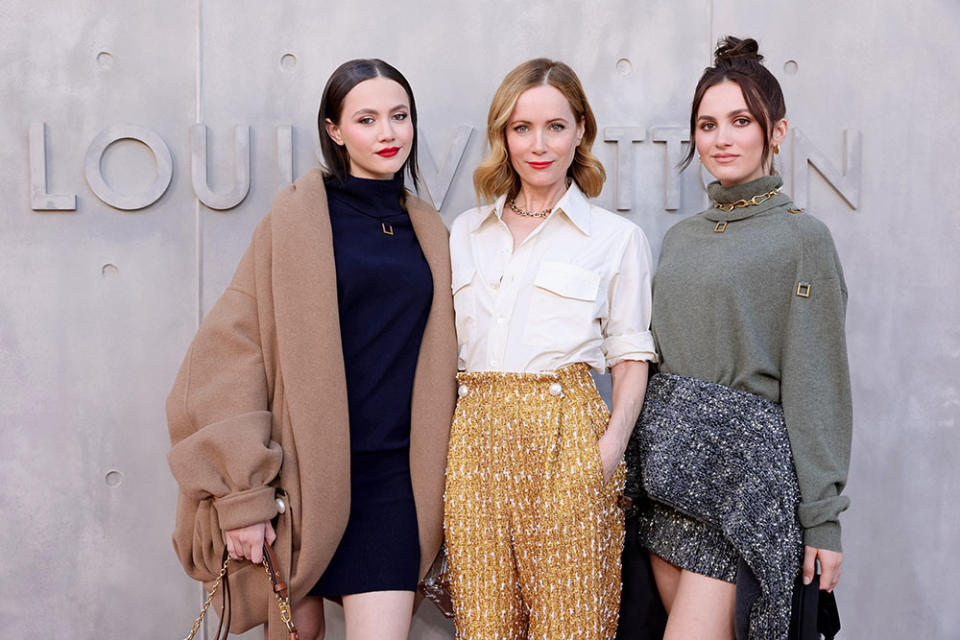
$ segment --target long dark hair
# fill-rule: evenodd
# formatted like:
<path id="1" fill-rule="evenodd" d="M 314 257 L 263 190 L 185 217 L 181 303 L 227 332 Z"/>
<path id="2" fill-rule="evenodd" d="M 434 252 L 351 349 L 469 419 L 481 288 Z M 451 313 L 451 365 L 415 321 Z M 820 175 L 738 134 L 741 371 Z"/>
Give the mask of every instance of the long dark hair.
<path id="1" fill-rule="evenodd" d="M 404 170 L 408 171 L 415 189 L 419 190 L 419 172 L 417 162 L 417 112 L 413 92 L 406 78 L 395 68 L 381 59 L 354 59 L 341 64 L 331 75 L 324 88 L 318 112 L 318 125 L 321 148 L 325 161 L 324 174 L 328 177 L 333 177 L 344 183 L 349 175 L 350 161 L 346 148 L 335 143 L 326 131 L 325 122 L 327 118 L 338 126 L 342 113 L 343 101 L 348 93 L 360 82 L 377 77 L 387 78 L 400 84 L 406 92 L 409 99 L 410 116 L 414 134 L 409 154 L 404 164 L 397 173 L 402 174 Z"/>
<path id="2" fill-rule="evenodd" d="M 785 103 L 780 84 L 773 75 L 762 63 L 763 57 L 759 52 L 758 42 L 751 38 L 740 39 L 730 35 L 719 41 L 715 54 L 714 66 L 706 68 L 697 85 L 692 104 L 690 120 L 690 149 L 679 165 L 682 170 L 691 163 L 695 152 L 695 138 L 697 118 L 700 105 L 706 91 L 713 86 L 727 80 L 733 81 L 739 85 L 749 111 L 761 126 L 763 133 L 763 148 L 762 163 L 766 165 L 770 152 L 770 135 L 773 124 L 785 117 Z"/>

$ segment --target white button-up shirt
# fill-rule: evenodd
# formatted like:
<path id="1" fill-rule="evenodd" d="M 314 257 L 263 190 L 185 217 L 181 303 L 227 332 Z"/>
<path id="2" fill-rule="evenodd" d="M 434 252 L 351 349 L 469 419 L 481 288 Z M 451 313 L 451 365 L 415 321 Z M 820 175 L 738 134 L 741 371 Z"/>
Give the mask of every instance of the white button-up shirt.
<path id="1" fill-rule="evenodd" d="M 452 279 L 461 370 L 532 372 L 555 370 L 571 363 L 585 362 L 599 373 L 623 360 L 656 360 L 654 343 L 649 329 L 651 313 L 651 252 L 641 228 L 622 217 L 591 204 L 575 184 L 570 187 L 549 216 L 514 250 L 513 236 L 502 218 L 505 195 L 494 204 L 476 208 L 459 215 L 452 225 L 450 241 L 453 275 Z"/>

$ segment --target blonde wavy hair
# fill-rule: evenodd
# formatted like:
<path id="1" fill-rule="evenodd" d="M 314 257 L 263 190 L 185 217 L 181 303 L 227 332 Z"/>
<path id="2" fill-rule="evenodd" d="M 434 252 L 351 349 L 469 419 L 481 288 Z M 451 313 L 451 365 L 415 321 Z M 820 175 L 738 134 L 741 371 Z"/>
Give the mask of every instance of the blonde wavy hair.
<path id="1" fill-rule="evenodd" d="M 567 174 L 587 197 L 595 197 L 600 194 L 606 175 L 602 163 L 590 152 L 597 133 L 596 121 L 581 84 L 573 69 L 563 62 L 538 57 L 523 63 L 508 73 L 494 95 L 488 115 L 487 134 L 489 153 L 485 160 L 475 170 L 473 180 L 478 199 L 482 202 L 491 202 L 504 193 L 511 198 L 518 193 L 521 185 L 520 180 L 510 161 L 506 140 L 506 127 L 521 94 L 530 88 L 549 85 L 557 89 L 565 96 L 577 121 L 584 123 L 584 133 Z"/>

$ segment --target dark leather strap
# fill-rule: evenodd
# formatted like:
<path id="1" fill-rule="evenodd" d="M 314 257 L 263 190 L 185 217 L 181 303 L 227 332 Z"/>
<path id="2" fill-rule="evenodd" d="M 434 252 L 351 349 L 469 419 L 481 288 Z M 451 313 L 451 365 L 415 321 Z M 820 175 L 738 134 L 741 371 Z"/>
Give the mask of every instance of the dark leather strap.
<path id="1" fill-rule="evenodd" d="M 223 627 L 223 640 L 227 639 L 230 632 L 232 613 L 231 591 L 228 574 L 225 574 L 223 584 L 222 605 L 221 622 L 214 639 L 220 639 L 220 627 Z M 223 614 L 225 609 L 225 619 Z"/>
<path id="2" fill-rule="evenodd" d="M 222 631 L 224 640 L 228 637 L 230 628 L 230 619 L 232 611 L 229 578 L 229 572 L 225 572 L 222 579 L 221 585 L 221 608 L 218 628 L 214 636 L 214 640 L 220 640 Z M 227 550 L 225 546 L 223 554 L 223 563 L 227 562 L 229 558 Z"/>
<path id="3" fill-rule="evenodd" d="M 286 584 L 283 579 L 282 575 L 278 570 L 279 564 L 271 545 L 265 543 L 263 547 L 264 552 L 264 556 L 273 586 L 275 593 L 279 593 L 282 597 L 289 598 Z"/>
<path id="4" fill-rule="evenodd" d="M 269 544 L 264 543 L 263 547 L 264 553 L 264 564 L 266 565 L 275 595 L 287 602 L 290 620 L 287 625 L 289 632 L 289 640 L 299 640 L 298 632 L 293 621 L 292 605 L 286 584 L 279 569 L 279 564 L 272 548 Z M 278 604 L 281 602 L 278 598 Z"/>

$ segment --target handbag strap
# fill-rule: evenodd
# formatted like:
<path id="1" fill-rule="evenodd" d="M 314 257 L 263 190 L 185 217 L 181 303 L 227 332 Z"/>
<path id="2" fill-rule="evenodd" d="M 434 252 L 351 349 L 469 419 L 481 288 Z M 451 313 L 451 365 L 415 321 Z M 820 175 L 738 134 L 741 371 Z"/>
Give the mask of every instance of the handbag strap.
<path id="1" fill-rule="evenodd" d="M 214 597 L 221 585 L 226 579 L 229 562 L 229 558 L 225 549 L 223 563 L 214 583 L 203 604 L 200 612 L 193 624 L 191 630 L 184 640 L 193 640 L 198 631 L 211 604 Z M 221 627 L 222 625 L 225 611 L 221 610 Z M 224 609 L 226 606 L 227 600 L 225 597 L 223 601 Z M 228 590 L 225 586 L 225 594 Z M 219 628 L 217 635 L 219 637 Z"/>
<path id="2" fill-rule="evenodd" d="M 289 633 L 289 640 L 299 640 L 298 632 L 294 623 L 288 590 L 281 573 L 278 569 L 279 565 L 273 550 L 269 544 L 263 543 L 264 555 L 263 562 L 267 575 L 271 582 L 280 613 L 281 619 L 284 623 Z"/>
<path id="3" fill-rule="evenodd" d="M 263 548 L 264 552 L 263 564 L 267 576 L 271 583 L 280 613 L 281 619 L 287 628 L 289 635 L 289 640 L 299 640 L 299 635 L 293 620 L 292 608 L 286 583 L 278 569 L 279 565 L 272 547 L 264 542 Z M 184 640 L 194 640 L 216 593 L 223 586 L 224 594 L 219 626 L 215 637 L 219 638 L 226 619 L 226 633 L 229 634 L 230 622 L 230 593 L 228 568 L 230 559 L 225 549 L 223 563 L 214 583 L 203 604 L 200 613 L 194 622 L 191 630 Z"/>

